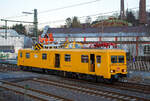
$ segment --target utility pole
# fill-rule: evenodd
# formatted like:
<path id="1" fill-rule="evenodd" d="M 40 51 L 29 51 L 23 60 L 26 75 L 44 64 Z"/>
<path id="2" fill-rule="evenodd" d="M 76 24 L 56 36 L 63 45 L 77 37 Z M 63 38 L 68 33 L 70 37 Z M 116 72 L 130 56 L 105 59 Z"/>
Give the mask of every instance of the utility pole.
<path id="1" fill-rule="evenodd" d="M 38 42 L 38 26 L 37 13 L 37 9 L 34 9 L 34 23 L 33 21 L 34 25 L 34 36 L 37 42 Z"/>
<path id="2" fill-rule="evenodd" d="M 15 22 L 26 23 L 30 23 L 34 24 L 34 28 L 33 31 L 34 31 L 33 34 L 34 38 L 35 36 L 34 41 L 35 39 L 38 43 L 38 26 L 37 13 L 37 9 L 34 9 L 34 13 L 27 12 L 23 12 L 21 13 L 30 14 L 34 14 L 34 21 L 33 22 L 25 21 L 21 21 L 11 20 L 1 19 L 1 21 L 5 21 L 5 39 L 7 39 L 7 22 Z"/>
<path id="3" fill-rule="evenodd" d="M 34 25 L 33 32 L 33 39 L 37 41 L 38 43 L 38 22 L 37 13 L 37 9 L 34 9 L 34 13 L 30 12 L 23 12 L 21 13 L 28 14 L 34 14 L 34 18 L 33 21 L 34 19 L 33 24 Z"/>
<path id="4" fill-rule="evenodd" d="M 33 22 L 25 21 L 21 21 L 11 20 L 1 19 L 1 21 L 5 21 L 5 39 L 7 39 L 7 22 L 15 22 L 26 23 L 30 23 L 34 24 L 34 30 L 33 28 L 34 33 L 33 31 L 34 41 L 35 39 L 38 43 L 38 24 L 37 13 L 37 9 L 34 9 L 34 13 L 27 12 L 23 12 L 21 13 L 30 14 L 34 14 L 34 21 Z"/>
<path id="5" fill-rule="evenodd" d="M 7 39 L 7 20 L 5 20 L 5 39 Z"/>

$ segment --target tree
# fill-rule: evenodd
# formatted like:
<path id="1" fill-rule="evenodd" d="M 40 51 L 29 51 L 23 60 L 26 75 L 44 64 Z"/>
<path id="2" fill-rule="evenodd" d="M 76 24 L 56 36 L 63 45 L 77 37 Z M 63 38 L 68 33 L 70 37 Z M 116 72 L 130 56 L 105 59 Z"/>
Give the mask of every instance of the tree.
<path id="1" fill-rule="evenodd" d="M 0 29 L 5 29 L 7 27 L 5 26 L 1 26 Z"/>
<path id="2" fill-rule="evenodd" d="M 70 17 L 66 19 L 66 24 L 67 28 L 71 27 L 71 24 L 72 22 Z"/>
<path id="3" fill-rule="evenodd" d="M 133 13 L 132 12 L 131 10 L 129 13 L 127 9 L 126 16 L 127 17 L 126 20 L 134 25 L 137 25 L 137 21 Z"/>
<path id="4" fill-rule="evenodd" d="M 78 21 L 78 17 L 74 16 L 72 20 L 71 27 L 74 28 L 81 28 L 82 27 L 79 20 Z"/>
<path id="5" fill-rule="evenodd" d="M 13 25 L 12 28 L 13 29 L 19 34 L 21 34 L 26 35 L 26 31 L 25 26 L 24 26 L 21 24 L 15 24 L 17 25 Z"/>
<path id="6" fill-rule="evenodd" d="M 87 16 L 85 22 L 88 24 L 90 24 L 92 20 L 93 19 L 89 16 Z"/>

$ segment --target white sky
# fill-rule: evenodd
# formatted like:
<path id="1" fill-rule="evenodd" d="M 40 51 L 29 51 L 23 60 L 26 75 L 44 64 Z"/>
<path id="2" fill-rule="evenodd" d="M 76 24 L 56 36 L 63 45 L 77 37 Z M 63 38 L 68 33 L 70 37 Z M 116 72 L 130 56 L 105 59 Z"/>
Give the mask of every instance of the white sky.
<path id="1" fill-rule="evenodd" d="M 44 11 L 67 6 L 81 3 L 86 2 L 93 1 L 95 0 L 0 0 L 0 19 L 9 17 L 13 17 L 8 19 L 15 20 L 20 20 L 29 21 L 33 21 L 33 15 L 29 15 L 24 17 L 15 17 L 16 16 L 21 16 L 23 11 L 32 12 L 33 12 L 32 10 L 36 8 L 37 10 L 38 8 L 38 12 Z M 120 8 L 120 0 L 103 0 L 88 4 L 70 8 L 55 11 L 47 12 L 49 13 L 38 14 L 38 21 L 39 23 L 48 22 L 47 24 L 39 25 L 40 28 L 46 25 L 53 26 L 57 26 L 61 24 L 63 24 L 63 22 L 55 23 L 57 22 L 53 23 L 51 22 L 59 20 L 65 19 L 64 20 L 68 17 L 78 16 L 78 17 L 91 15 L 94 14 L 109 12 L 118 10 L 119 12 Z M 125 0 L 125 9 L 126 9 L 128 5 L 128 9 L 129 8 L 139 7 L 139 0 Z M 150 0 L 146 0 L 147 2 L 146 6 L 147 5 L 150 5 Z M 4 22 L 0 21 L 0 25 L 4 25 Z M 8 25 L 11 25 L 16 23 L 10 23 L 9 21 Z M 149 8 L 150 8 L 150 7 L 146 7 Z M 13 18 L 14 16 L 15 18 Z"/>

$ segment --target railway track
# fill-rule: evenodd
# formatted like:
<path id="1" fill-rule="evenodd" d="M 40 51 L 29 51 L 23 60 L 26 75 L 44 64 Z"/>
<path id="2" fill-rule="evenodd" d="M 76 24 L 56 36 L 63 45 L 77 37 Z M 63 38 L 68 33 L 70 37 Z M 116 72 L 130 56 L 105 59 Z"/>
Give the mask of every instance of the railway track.
<path id="1" fill-rule="evenodd" d="M 15 71 L 20 71 L 20 68 L 15 64 L 4 63 L 0 63 L 0 72 L 4 72 Z"/>
<path id="2" fill-rule="evenodd" d="M 135 101 L 150 101 L 150 99 L 147 99 L 139 97 L 128 95 L 115 92 L 103 90 L 92 88 L 81 86 L 75 84 L 65 83 L 60 81 L 56 81 L 43 78 L 39 79 L 37 79 L 39 78 L 35 79 L 32 81 L 44 84 L 51 85 L 58 87 L 67 89 L 80 93 L 85 93 L 89 95 L 96 96 L 98 96 L 108 98 L 111 100 L 128 101 L 130 100 Z"/>
<path id="3" fill-rule="evenodd" d="M 150 86 L 149 85 L 137 84 L 133 83 L 135 84 L 131 83 L 125 82 L 118 82 L 113 85 L 102 84 L 101 82 L 101 84 L 99 83 L 88 82 L 89 84 L 96 85 L 97 86 L 101 85 L 102 86 L 110 87 L 118 89 L 131 91 L 136 92 L 147 94 L 150 94 Z M 1 63 L 0 66 L 0 72 L 4 72 L 15 71 L 20 71 L 20 68 L 18 67 L 16 66 L 18 65 L 6 63 Z M 80 82 L 87 83 L 87 82 L 87 81 L 80 80 L 76 80 L 74 81 Z M 71 80 L 73 80 L 72 78 Z"/>
<path id="4" fill-rule="evenodd" d="M 123 82 L 118 82 L 114 83 L 114 85 L 111 85 L 114 87 L 126 90 L 128 90 L 132 91 L 146 94 L 150 94 L 150 85 L 140 84 L 135 83 Z"/>
<path id="5" fill-rule="evenodd" d="M 112 84 L 98 83 L 96 81 L 96 84 L 93 80 L 92 82 L 90 81 L 82 80 L 78 79 L 66 78 L 62 78 L 65 80 L 70 81 L 71 79 L 71 81 L 83 83 L 88 84 L 95 86 L 100 86 L 114 88 L 122 90 L 127 90 L 128 91 L 141 93 L 144 94 L 142 93 L 146 94 L 150 94 L 150 85 L 136 83 L 124 82 L 116 82 Z"/>
<path id="6" fill-rule="evenodd" d="M 14 92 L 18 94 L 25 95 L 39 101 L 57 101 L 55 100 L 60 101 L 70 101 L 72 100 L 68 99 L 58 96 L 45 92 L 35 89 L 30 88 L 26 88 L 23 86 L 17 85 L 17 84 L 5 81 L 0 81 L 1 83 L 0 88 L 1 88 Z"/>
<path id="7" fill-rule="evenodd" d="M 73 81 L 85 83 L 92 84 L 94 86 L 95 84 L 95 87 L 94 87 L 93 87 L 89 89 L 93 89 L 91 93 L 91 91 L 89 92 L 87 92 L 81 89 L 78 91 L 82 92 L 87 93 L 92 95 L 93 94 L 96 96 L 103 96 L 108 97 L 112 99 L 117 99 L 117 97 L 108 96 L 99 93 L 100 94 L 98 94 L 94 92 L 93 93 L 94 88 L 95 88 L 96 92 L 97 91 L 96 86 L 103 86 L 106 87 L 115 88 L 117 89 L 130 91 L 135 92 L 147 94 L 150 94 L 150 87 L 149 85 L 139 84 L 133 83 L 123 82 L 119 82 L 115 83 L 112 85 L 105 84 L 101 83 L 88 82 L 83 80 L 72 79 L 68 78 L 63 78 L 67 80 L 69 79 Z M 124 100 L 124 98 L 135 99 L 133 100 L 138 100 L 138 99 L 146 101 L 147 99 L 137 97 L 133 96 L 123 95 L 124 94 L 120 95 L 119 93 L 116 93 L 116 96 L 120 96 L 124 97 L 117 100 Z M 6 67 L 10 68 L 7 70 L 12 70 L 10 69 L 12 66 L 12 69 L 13 67 L 12 72 L 15 67 L 16 69 L 17 67 L 16 71 L 19 71 L 20 69 L 19 70 L 16 65 L 8 64 L 1 64 L 0 66 L 4 66 L 1 68 L 0 67 L 0 71 L 5 67 L 8 68 Z M 104 91 L 106 92 L 111 95 L 111 94 L 114 95 L 115 95 L 114 92 L 110 92 Z M 62 83 L 62 84 L 65 82 L 58 82 L 60 83 L 55 86 L 57 86 Z M 54 85 L 54 83 L 49 83 L 52 84 Z M 73 88 L 69 88 L 67 89 L 71 89 Z M 66 86 L 63 87 L 66 88 Z M 78 90 L 77 88 L 76 91 Z M 40 83 L 42 83 L 41 81 Z M 100 92 L 99 90 L 98 92 Z M 44 78 L 43 79 L 44 81 Z"/>

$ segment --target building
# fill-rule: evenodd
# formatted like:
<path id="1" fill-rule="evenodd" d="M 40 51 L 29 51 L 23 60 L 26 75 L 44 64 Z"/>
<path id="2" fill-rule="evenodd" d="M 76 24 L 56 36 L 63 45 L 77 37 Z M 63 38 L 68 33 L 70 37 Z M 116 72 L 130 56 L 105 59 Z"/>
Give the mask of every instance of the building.
<path id="1" fill-rule="evenodd" d="M 146 10 L 146 0 L 140 0 L 139 7 L 139 20 L 140 24 L 146 24 L 147 23 Z"/>
<path id="2" fill-rule="evenodd" d="M 148 32 L 148 28 L 143 26 L 135 27 L 129 27 L 125 26 L 127 27 L 116 27 L 92 28 L 49 28 L 46 33 L 48 35 L 46 36 L 50 36 L 48 34 L 52 33 L 53 35 L 54 41 L 63 42 L 67 40 L 72 41 L 76 40 L 74 41 L 85 43 L 100 42 L 98 43 L 107 42 L 116 43 L 119 49 L 120 48 L 126 50 L 126 52 L 127 52 L 133 56 L 150 56 L 150 33 Z"/>
<path id="3" fill-rule="evenodd" d="M 13 59 L 17 57 L 18 50 L 24 48 L 31 48 L 32 46 L 32 39 L 23 35 L 19 35 L 15 30 L 9 29 L 8 28 L 7 33 L 6 35 L 5 32 L 7 30 L 2 29 L 0 29 L 0 59 L 5 58 L 12 58 L 10 59 L 14 58 Z"/>
<path id="4" fill-rule="evenodd" d="M 120 4 L 121 8 L 120 6 L 121 10 L 120 8 L 120 14 L 121 20 L 125 20 L 125 15 L 124 4 L 124 0 L 121 0 L 121 6 Z"/>

